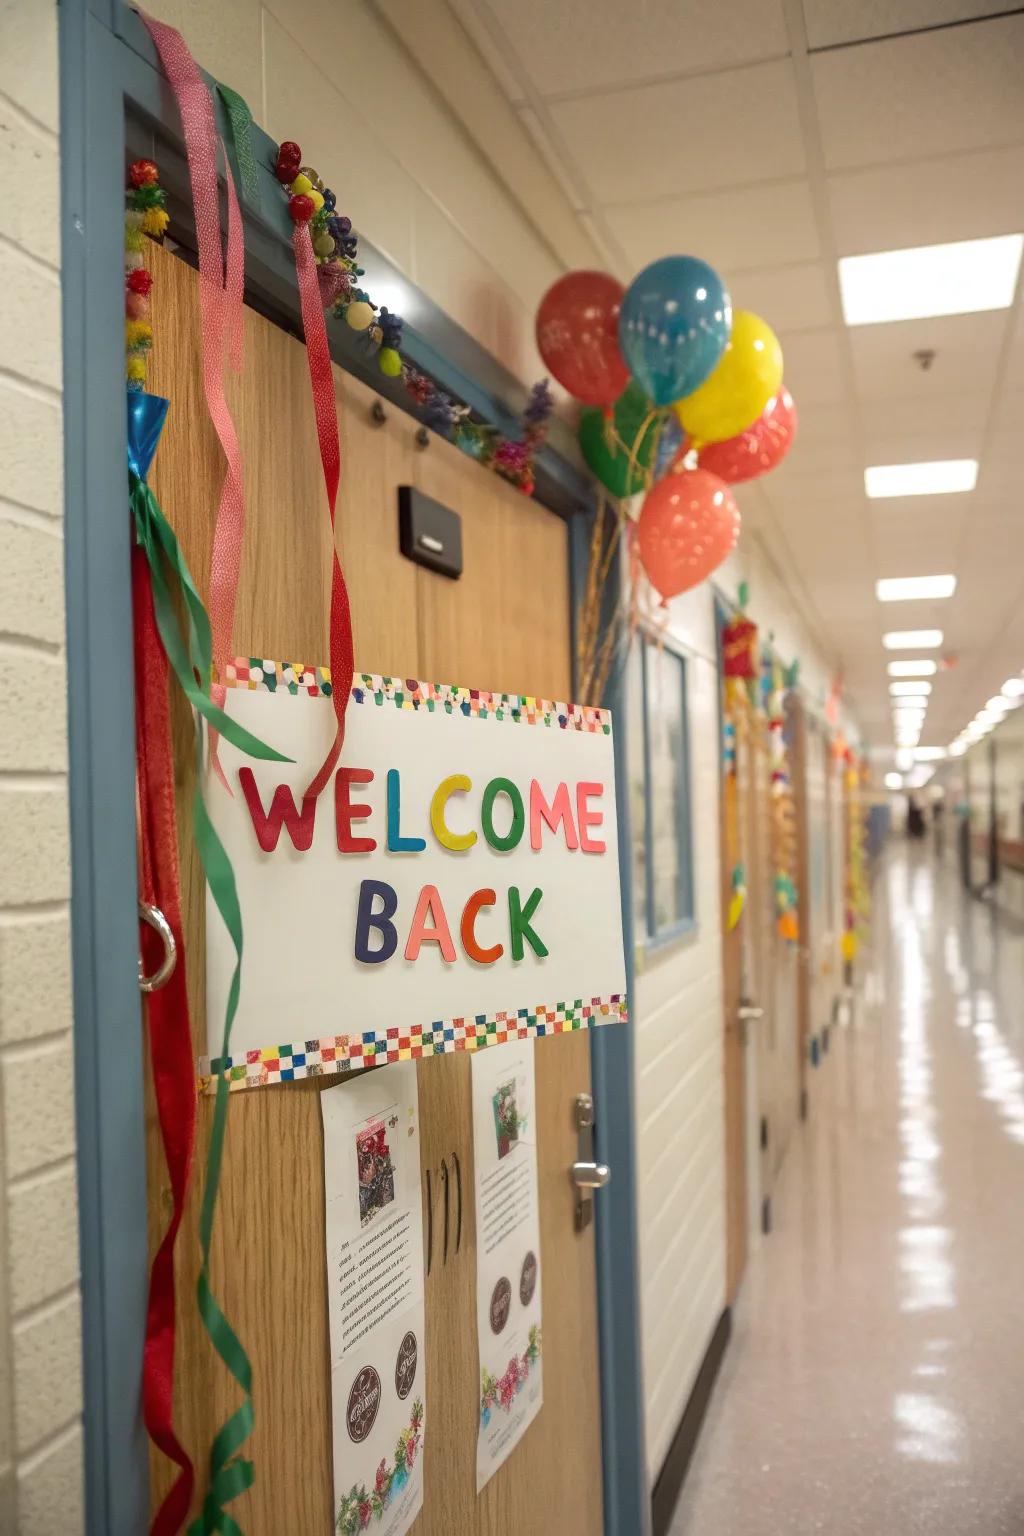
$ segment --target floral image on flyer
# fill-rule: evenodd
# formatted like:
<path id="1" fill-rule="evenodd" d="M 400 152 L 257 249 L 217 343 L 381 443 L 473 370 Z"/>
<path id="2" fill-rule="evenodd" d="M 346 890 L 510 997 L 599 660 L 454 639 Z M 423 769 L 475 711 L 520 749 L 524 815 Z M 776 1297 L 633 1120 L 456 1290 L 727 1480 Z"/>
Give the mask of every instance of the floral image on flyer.
<path id="1" fill-rule="evenodd" d="M 418 1107 L 415 1062 L 393 1064 L 365 1077 L 353 1078 L 320 1095 L 324 1140 L 326 1239 L 331 1360 L 335 1530 L 343 1535 L 405 1536 L 422 1507 L 425 1412 L 424 1286 Z"/>
<path id="2" fill-rule="evenodd" d="M 514 1449 L 543 1404 L 539 1215 L 536 1146 L 532 1134 L 534 1095 L 534 1043 L 524 1040 L 474 1055 L 472 1062 L 477 1253 L 477 1327 L 480 1373 L 477 1485 L 478 1493 Z"/>

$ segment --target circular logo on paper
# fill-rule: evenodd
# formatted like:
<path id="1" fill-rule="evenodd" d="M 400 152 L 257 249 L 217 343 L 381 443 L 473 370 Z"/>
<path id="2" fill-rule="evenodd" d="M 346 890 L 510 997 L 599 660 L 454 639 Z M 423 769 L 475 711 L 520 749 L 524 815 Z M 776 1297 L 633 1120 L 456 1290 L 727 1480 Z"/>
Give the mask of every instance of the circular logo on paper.
<path id="1" fill-rule="evenodd" d="M 529 1250 L 524 1259 L 520 1275 L 519 1294 L 521 1303 L 524 1307 L 528 1306 L 533 1297 L 536 1287 L 538 1268 L 538 1262 L 535 1254 Z"/>
<path id="2" fill-rule="evenodd" d="M 415 1334 L 409 1330 L 400 1343 L 395 1370 L 395 1384 L 398 1397 L 403 1400 L 407 1398 L 415 1381 L 418 1359 L 418 1346 Z"/>
<path id="3" fill-rule="evenodd" d="M 364 1366 L 357 1375 L 349 1393 L 346 1416 L 349 1438 L 356 1443 L 360 1443 L 369 1435 L 377 1415 L 381 1398 L 381 1383 L 377 1371 L 371 1366 Z"/>
<path id="4" fill-rule="evenodd" d="M 510 1281 L 503 1276 L 497 1283 L 493 1291 L 490 1304 L 490 1325 L 494 1334 L 500 1334 L 506 1325 L 509 1315 L 511 1303 L 512 1290 Z"/>

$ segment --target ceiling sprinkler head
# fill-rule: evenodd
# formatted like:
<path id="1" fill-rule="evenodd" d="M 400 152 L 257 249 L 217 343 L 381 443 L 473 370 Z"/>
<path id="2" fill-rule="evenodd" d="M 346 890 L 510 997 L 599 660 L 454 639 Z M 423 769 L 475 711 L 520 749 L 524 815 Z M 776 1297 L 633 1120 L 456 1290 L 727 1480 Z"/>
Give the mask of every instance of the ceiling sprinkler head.
<path id="1" fill-rule="evenodd" d="M 936 349 L 928 348 L 916 350 L 912 354 L 912 358 L 922 372 L 926 372 L 930 370 L 936 358 Z"/>

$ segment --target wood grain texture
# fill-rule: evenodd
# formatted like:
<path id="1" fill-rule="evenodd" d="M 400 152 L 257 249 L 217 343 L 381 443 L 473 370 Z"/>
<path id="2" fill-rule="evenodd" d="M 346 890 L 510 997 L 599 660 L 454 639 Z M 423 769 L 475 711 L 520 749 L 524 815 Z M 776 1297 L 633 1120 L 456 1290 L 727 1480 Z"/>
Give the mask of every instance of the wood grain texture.
<path id="1" fill-rule="evenodd" d="M 571 1102 L 589 1087 L 589 1041 L 581 1034 L 540 1042 L 536 1051 L 541 1210 L 545 1406 L 524 1442 L 478 1500 L 475 1490 L 478 1372 L 474 1324 L 475 1248 L 469 1059 L 455 1056 L 419 1065 L 424 1197 L 428 1168 L 434 1209 L 432 1265 L 426 1288 L 428 1428 L 425 1509 L 413 1528 L 417 1536 L 498 1536 L 554 1530 L 596 1534 L 601 1528 L 599 1411 L 593 1235 L 575 1235 L 568 1169 L 576 1154 Z M 337 533 L 352 596 L 357 668 L 567 698 L 570 690 L 568 555 L 565 526 L 437 439 L 418 453 L 411 419 L 393 410 L 384 426 L 372 422 L 372 393 L 335 369 L 344 461 Z M 320 1091 L 346 1091 L 343 1083 L 283 1085 L 233 1095 L 212 1261 L 213 1286 L 253 1360 L 256 1426 L 250 1445 L 258 1481 L 231 1509 L 248 1536 L 326 1536 L 334 1526 Z M 258 315 L 247 313 L 245 374 L 230 388 L 247 467 L 247 528 L 234 629 L 234 652 L 315 663 L 327 660 L 330 543 L 304 348 Z M 151 480 L 205 598 L 222 463 L 202 396 L 197 279 L 190 267 L 151 247 L 155 341 L 149 388 L 173 401 Z M 194 1296 L 198 1257 L 197 1212 L 213 1103 L 200 1100 L 195 1176 L 177 1254 L 179 1342 L 175 1422 L 196 1461 L 202 1491 L 209 1441 L 238 1398 L 198 1324 Z M 456 584 L 411 565 L 398 552 L 396 486 L 414 482 L 463 515 L 466 574 Z M 204 884 L 192 850 L 190 802 L 194 771 L 191 720 L 178 699 L 174 715 L 189 995 L 198 1054 L 204 1022 Z M 171 1198 L 148 1084 L 147 1144 L 151 1246 L 166 1223 Z M 153 1454 L 153 1507 L 170 1486 L 169 1465 Z M 442 1160 L 448 1170 L 449 1254 L 444 1261 Z M 462 1176 L 462 1238 L 456 1253 L 456 1162 Z"/>

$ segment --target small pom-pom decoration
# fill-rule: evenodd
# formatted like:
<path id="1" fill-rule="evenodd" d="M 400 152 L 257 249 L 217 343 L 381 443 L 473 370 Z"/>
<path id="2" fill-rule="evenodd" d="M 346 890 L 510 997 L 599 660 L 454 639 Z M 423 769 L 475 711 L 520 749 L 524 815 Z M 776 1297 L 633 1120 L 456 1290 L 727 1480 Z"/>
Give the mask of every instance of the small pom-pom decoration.
<path id="1" fill-rule="evenodd" d="M 130 288 L 126 294 L 126 315 L 133 320 L 142 320 L 148 317 L 150 309 L 149 299 L 145 295 L 134 292 Z"/>
<path id="2" fill-rule="evenodd" d="M 313 184 L 307 176 L 300 173 L 291 182 L 289 190 L 294 195 L 307 195 L 313 191 Z"/>
<path id="3" fill-rule="evenodd" d="M 146 360 L 140 356 L 131 356 L 127 358 L 126 371 L 128 380 L 143 383 L 146 377 Z"/>
<path id="4" fill-rule="evenodd" d="M 323 182 L 314 168 L 307 166 L 301 166 L 300 173 L 310 181 L 312 187 L 322 193 L 323 189 Z"/>
<path id="5" fill-rule="evenodd" d="M 357 331 L 364 331 L 373 323 L 374 313 L 372 306 L 364 300 L 359 300 L 349 305 L 346 311 L 345 318 L 350 328 Z"/>
<path id="6" fill-rule="evenodd" d="M 315 209 L 319 212 L 324 207 L 324 202 L 322 194 L 315 187 L 307 194 L 313 203 Z"/>
<path id="7" fill-rule="evenodd" d="M 297 224 L 308 223 L 315 211 L 314 205 L 310 197 L 304 194 L 296 194 L 289 197 L 288 211 L 293 222 Z"/>
<path id="8" fill-rule="evenodd" d="M 382 347 L 378 355 L 378 362 L 380 370 L 386 377 L 395 378 L 400 377 L 402 366 L 400 354 L 392 348 Z"/>
<path id="9" fill-rule="evenodd" d="M 325 208 L 329 211 L 333 211 L 336 206 L 336 197 L 332 190 L 325 187 L 323 190 L 324 204 Z"/>
<path id="10" fill-rule="evenodd" d="M 281 162 L 294 160 L 297 165 L 301 164 L 302 154 L 300 146 L 294 141 L 284 141 L 279 145 L 278 154 L 278 161 Z"/>
<path id="11" fill-rule="evenodd" d="M 125 244 L 126 252 L 142 254 L 144 239 L 142 229 L 126 225 L 125 236 Z"/>
<path id="12" fill-rule="evenodd" d="M 127 249 L 125 261 L 126 271 L 142 270 L 144 264 L 142 252 L 141 243 L 138 249 Z"/>
<path id="13" fill-rule="evenodd" d="M 331 262 L 318 264 L 317 273 L 321 301 L 325 309 L 331 309 L 343 294 L 347 294 L 349 286 L 348 275 L 340 263 Z"/>
<path id="14" fill-rule="evenodd" d="M 146 210 L 143 215 L 141 228 L 143 233 L 158 238 L 162 238 L 169 224 L 169 216 L 166 210 L 160 207 L 154 207 Z"/>
<path id="15" fill-rule="evenodd" d="M 127 318 L 125 326 L 125 334 L 126 346 L 132 350 L 139 350 L 148 349 L 152 344 L 152 327 L 147 322 Z"/>
<path id="16" fill-rule="evenodd" d="M 317 235 L 313 243 L 316 255 L 322 259 L 326 259 L 335 253 L 335 243 L 333 238 L 328 232 L 324 231 Z"/>
<path id="17" fill-rule="evenodd" d="M 125 214 L 125 229 L 140 230 L 142 226 L 143 211 L 132 208 L 128 208 Z"/>
<path id="18" fill-rule="evenodd" d="M 129 180 L 133 188 L 137 188 L 156 183 L 158 178 L 158 172 L 156 164 L 152 160 L 141 159 L 132 163 L 129 168 Z"/>
<path id="19" fill-rule="evenodd" d="M 127 279 L 127 286 L 133 293 L 144 296 L 150 294 L 153 282 L 152 275 L 144 268 L 130 273 Z"/>

